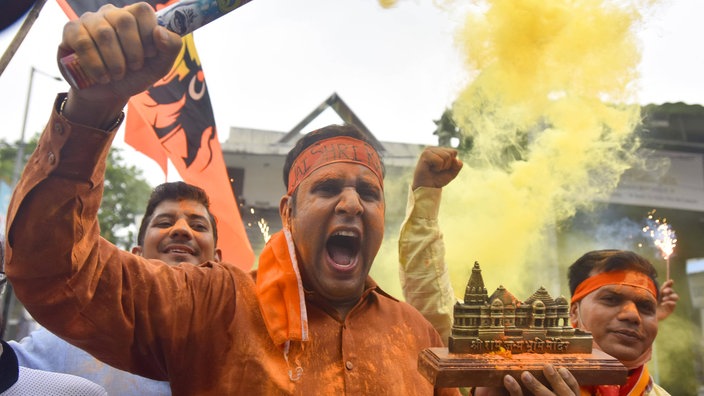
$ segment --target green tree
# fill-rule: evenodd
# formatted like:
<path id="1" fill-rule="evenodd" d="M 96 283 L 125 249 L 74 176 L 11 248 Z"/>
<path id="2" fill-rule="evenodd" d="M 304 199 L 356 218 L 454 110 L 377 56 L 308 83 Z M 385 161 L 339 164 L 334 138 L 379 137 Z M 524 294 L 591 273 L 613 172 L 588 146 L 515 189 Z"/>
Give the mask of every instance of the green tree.
<path id="1" fill-rule="evenodd" d="M 446 108 L 440 118 L 434 121 L 437 127 L 433 134 L 438 136 L 438 146 L 453 147 L 462 152 L 467 152 L 471 150 L 473 143 L 472 137 L 462 131 L 461 127 L 458 127 L 453 117 L 453 113 L 451 108 Z"/>
<path id="2" fill-rule="evenodd" d="M 10 143 L 3 139 L 0 142 L 0 180 L 8 185 L 12 184 L 17 154 L 19 146 L 19 143 Z M 28 156 L 35 149 L 37 142 L 37 137 L 31 141 L 26 143 L 25 144 L 24 155 L 22 160 L 22 164 L 26 163 Z"/>
<path id="3" fill-rule="evenodd" d="M 128 249 L 136 243 L 137 219 L 143 212 L 152 189 L 142 175 L 142 171 L 133 165 L 127 164 L 121 154 L 120 149 L 111 148 L 107 161 L 103 199 L 98 215 L 101 232 L 102 236 L 119 246 Z M 10 143 L 2 139 L 0 143 L 0 179 L 8 185 L 12 183 L 13 175 L 19 143 Z M 38 136 L 25 144 L 24 157 L 22 163 L 26 163 L 29 156 L 36 148 Z"/>
<path id="4" fill-rule="evenodd" d="M 143 214 L 148 199 L 152 189 L 142 175 L 142 171 L 133 165 L 126 164 L 118 149 L 112 147 L 108 157 L 105 178 L 105 186 L 103 198 L 98 214 L 99 222 L 102 236 L 117 245 L 128 249 L 136 243 L 136 233 L 138 229 L 136 222 L 137 217 Z"/>

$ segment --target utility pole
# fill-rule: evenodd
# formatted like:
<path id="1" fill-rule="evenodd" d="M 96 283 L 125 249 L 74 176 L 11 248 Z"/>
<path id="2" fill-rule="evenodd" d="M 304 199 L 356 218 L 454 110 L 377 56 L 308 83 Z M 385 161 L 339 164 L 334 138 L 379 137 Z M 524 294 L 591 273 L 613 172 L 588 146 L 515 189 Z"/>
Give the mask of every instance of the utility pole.
<path id="1" fill-rule="evenodd" d="M 25 136 L 30 105 L 33 84 L 34 74 L 37 73 L 53 79 L 57 81 L 62 81 L 61 78 L 42 71 L 33 66 L 30 68 L 30 75 L 27 95 L 25 105 L 23 121 L 20 138 L 18 145 L 17 155 L 13 172 L 12 182 L 11 186 L 14 188 L 19 178 L 23 164 L 25 144 Z"/>

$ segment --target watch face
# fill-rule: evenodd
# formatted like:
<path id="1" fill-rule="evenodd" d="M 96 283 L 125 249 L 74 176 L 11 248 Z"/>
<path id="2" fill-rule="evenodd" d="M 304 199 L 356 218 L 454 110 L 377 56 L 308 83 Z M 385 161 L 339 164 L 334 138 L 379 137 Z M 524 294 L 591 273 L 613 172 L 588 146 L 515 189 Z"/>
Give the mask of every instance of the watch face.
<path id="1" fill-rule="evenodd" d="M 14 23 L 26 13 L 35 2 L 34 0 L 2 0 L 0 3 L 0 30 L 3 30 Z"/>

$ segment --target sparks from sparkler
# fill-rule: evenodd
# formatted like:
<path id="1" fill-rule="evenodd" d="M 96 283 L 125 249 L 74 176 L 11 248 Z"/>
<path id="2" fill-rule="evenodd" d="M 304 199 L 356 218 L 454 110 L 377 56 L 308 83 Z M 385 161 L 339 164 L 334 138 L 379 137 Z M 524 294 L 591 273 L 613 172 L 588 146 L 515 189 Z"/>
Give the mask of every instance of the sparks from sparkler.
<path id="1" fill-rule="evenodd" d="M 265 243 L 267 243 L 270 238 L 271 237 L 269 232 L 270 228 L 267 221 L 263 218 L 261 218 L 257 221 L 257 225 L 263 237 Z M 252 206 L 252 208 L 250 208 L 250 214 L 254 216 L 255 214 L 255 210 Z M 248 227 L 252 227 L 252 222 L 248 222 Z"/>
<path id="2" fill-rule="evenodd" d="M 252 208 L 250 208 L 250 214 L 253 215 L 255 214 L 255 210 L 252 206 Z M 252 227 L 252 222 L 250 221 L 247 222 L 247 227 Z"/>
<path id="3" fill-rule="evenodd" d="M 646 226 L 642 228 L 643 233 L 652 239 L 654 244 L 659 250 L 663 258 L 666 262 L 666 279 L 670 280 L 670 258 L 674 251 L 677 241 L 676 234 L 671 225 L 667 223 L 667 219 L 657 219 L 654 215 L 656 210 L 652 210 L 648 215 L 646 222 Z"/>
<path id="4" fill-rule="evenodd" d="M 257 223 L 263 236 L 265 244 L 270 239 L 269 228 L 269 226 L 267 222 L 264 218 L 261 218 Z"/>

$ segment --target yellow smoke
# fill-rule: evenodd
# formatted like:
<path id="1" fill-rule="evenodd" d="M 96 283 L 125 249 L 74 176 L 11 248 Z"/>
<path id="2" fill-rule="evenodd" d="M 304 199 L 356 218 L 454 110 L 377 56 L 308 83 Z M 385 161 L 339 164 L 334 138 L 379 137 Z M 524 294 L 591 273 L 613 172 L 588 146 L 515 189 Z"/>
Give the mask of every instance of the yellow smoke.
<path id="1" fill-rule="evenodd" d="M 390 8 L 394 6 L 397 2 L 397 0 L 379 0 L 379 4 L 383 7 L 386 8 Z"/>
<path id="2" fill-rule="evenodd" d="M 474 80 L 459 95 L 453 107 L 455 122 L 473 138 L 473 148 L 459 179 L 446 188 L 441 214 L 441 225 L 445 234 L 447 253 L 455 290 L 462 292 L 473 260 L 480 260 L 490 290 L 499 283 L 535 287 L 542 276 L 525 278 L 528 264 L 543 274 L 546 267 L 555 265 L 554 233 L 561 222 L 598 199 L 605 199 L 615 187 L 622 172 L 633 164 L 636 147 L 632 132 L 639 119 L 639 107 L 625 105 L 633 100 L 640 52 L 634 34 L 641 17 L 639 10 L 653 2 L 570 1 L 566 0 L 494 0 L 486 2 L 482 12 L 468 14 L 465 26 L 458 35 L 458 42 Z M 379 0 L 384 7 L 395 6 L 395 1 Z"/>
<path id="3" fill-rule="evenodd" d="M 478 260 L 482 266 L 488 290 L 492 291 L 501 282 L 522 299 L 543 283 L 554 294 L 564 281 L 557 269 L 555 239 L 561 223 L 597 200 L 607 198 L 617 184 L 622 173 L 635 163 L 637 142 L 632 133 L 639 120 L 639 106 L 633 105 L 640 51 L 635 34 L 642 17 L 641 12 L 655 4 L 655 0 L 489 0 L 471 2 L 474 8 L 461 8 L 467 12 L 465 26 L 458 32 L 457 41 L 473 81 L 460 92 L 452 108 L 456 124 L 474 141 L 459 178 L 445 189 L 440 219 L 447 248 L 447 260 L 456 292 L 461 298 L 473 261 Z M 378 0 L 386 8 L 395 6 L 396 0 Z M 436 4 L 449 5 L 461 3 L 449 0 L 436 0 Z"/>
<path id="4" fill-rule="evenodd" d="M 457 125 L 473 139 L 473 146 L 459 179 L 445 193 L 441 220 L 448 248 L 448 261 L 456 290 L 463 290 L 471 262 L 479 260 L 490 290 L 497 286 L 496 282 L 528 288 L 516 295 L 523 299 L 542 283 L 554 282 L 544 275 L 556 277 L 554 235 L 561 222 L 597 199 L 605 199 L 618 183 L 620 175 L 634 163 L 637 143 L 633 138 L 634 128 L 639 120 L 639 106 L 625 105 L 633 100 L 639 54 L 635 31 L 641 15 L 636 4 L 616 3 L 602 0 L 581 1 L 559 0 L 492 0 L 483 13 L 470 13 L 457 39 L 468 66 L 475 78 L 459 95 L 452 108 Z"/>

